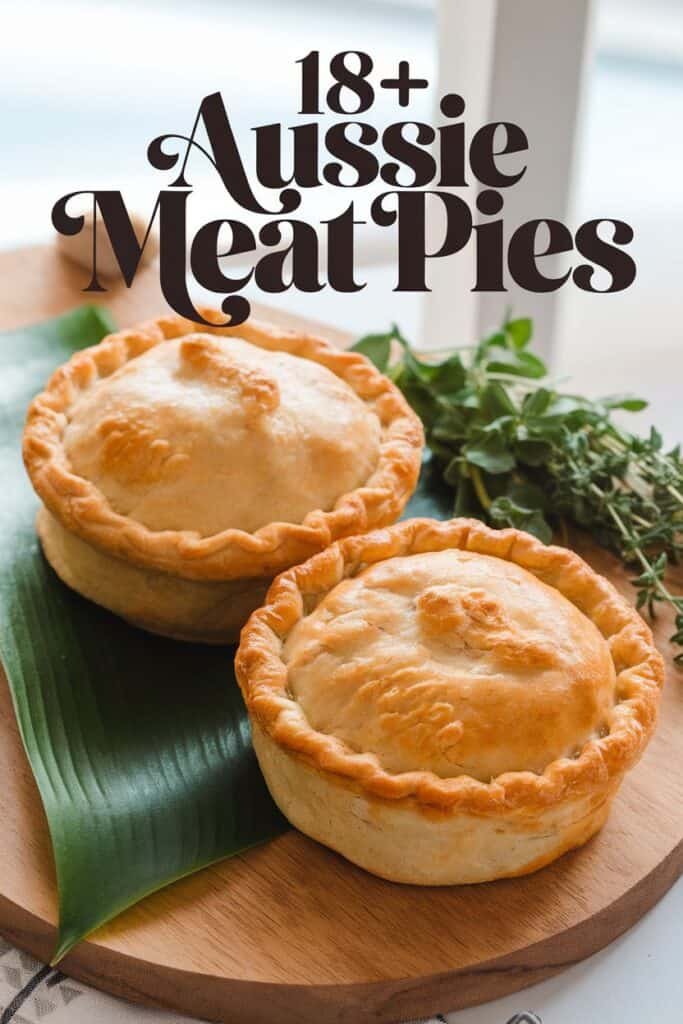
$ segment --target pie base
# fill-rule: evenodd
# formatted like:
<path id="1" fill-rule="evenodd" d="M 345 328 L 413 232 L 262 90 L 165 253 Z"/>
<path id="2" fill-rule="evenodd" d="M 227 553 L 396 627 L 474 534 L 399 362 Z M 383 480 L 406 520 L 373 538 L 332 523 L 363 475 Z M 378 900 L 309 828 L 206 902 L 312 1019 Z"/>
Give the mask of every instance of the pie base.
<path id="1" fill-rule="evenodd" d="M 324 776 L 300 757 L 292 757 L 253 720 L 252 741 L 265 779 L 273 799 L 291 824 L 308 836 L 333 849 L 358 866 L 392 882 L 429 886 L 478 883 L 532 873 L 591 838 L 604 824 L 620 780 L 613 779 L 607 792 L 601 790 L 530 813 L 521 808 L 490 817 L 464 812 L 454 813 L 424 806 L 413 800 L 382 800 L 341 777 Z"/>
<path id="2" fill-rule="evenodd" d="M 517 529 L 493 530 L 478 521 L 417 519 L 340 542 L 276 578 L 263 607 L 254 612 L 242 632 L 235 667 L 251 721 L 255 751 L 274 800 L 293 825 L 369 871 L 392 881 L 424 885 L 469 884 L 531 873 L 585 842 L 602 827 L 620 783 L 642 754 L 654 730 L 665 667 L 646 624 L 615 588 L 570 550 L 546 545 Z M 348 671 L 349 651 L 358 650 L 361 638 L 383 644 L 382 630 L 390 637 L 410 636 L 409 629 L 442 626 L 475 642 L 493 604 L 494 586 L 485 605 L 470 584 L 472 618 L 460 622 L 451 590 L 425 587 L 413 601 L 422 556 L 452 549 L 515 564 L 536 580 L 513 574 L 529 600 L 516 593 L 505 606 L 521 618 L 522 628 L 508 638 L 528 639 L 540 583 L 557 591 L 595 625 L 609 652 L 611 665 L 603 667 L 612 696 L 609 707 L 597 707 L 588 739 L 579 715 L 575 746 L 567 748 L 560 721 L 564 702 L 590 698 L 591 689 L 553 685 L 554 700 L 544 701 L 543 676 L 528 644 L 519 652 L 518 673 L 540 692 L 526 708 L 511 695 L 504 698 L 561 743 L 562 752 L 541 769 L 512 766 L 498 774 L 444 773 L 433 754 L 435 730 L 457 754 L 458 731 L 449 732 L 434 668 L 421 679 L 408 671 L 419 656 L 390 645 L 374 676 L 369 643 L 361 646 L 358 677 Z M 480 714 L 500 749 L 514 753 L 513 742 L 520 731 L 489 701 Z M 301 666 L 319 656 L 317 684 L 328 703 L 311 701 L 313 690 L 302 688 Z M 352 581 L 370 576 L 372 585 L 360 599 Z M 572 647 L 565 651 L 570 683 L 578 660 Z M 556 646 L 568 643 L 558 610 Z M 503 688 L 482 683 L 479 694 L 500 696 Z M 411 554 L 418 556 L 411 575 L 400 561 Z M 397 764 L 397 753 L 412 757 L 417 747 L 416 763 Z M 319 727 L 312 722 L 302 701 L 307 697 L 310 713 L 322 716 Z M 382 686 L 389 670 L 395 672 L 394 690 Z M 338 734 L 349 720 L 357 729 Z M 460 664 L 448 650 L 441 658 Z M 490 579 L 504 578 L 493 567 Z M 394 746 L 380 740 L 398 736 Z M 387 572 L 372 573 L 384 562 Z M 546 615 L 542 600 L 536 615 Z"/>
<path id="3" fill-rule="evenodd" d="M 253 610 L 262 603 L 271 580 L 266 578 L 207 581 L 190 580 L 147 568 L 142 568 L 103 553 L 63 527 L 45 508 L 41 507 L 37 516 L 36 527 L 46 559 L 63 582 L 83 596 L 118 615 L 133 625 L 154 633 L 180 640 L 213 644 L 229 644 L 238 642 L 241 627 Z"/>
<path id="4" fill-rule="evenodd" d="M 165 316 L 112 335 L 90 348 L 78 351 L 52 375 L 44 391 L 30 404 L 23 439 L 23 458 L 33 486 L 44 506 L 38 529 L 47 558 L 64 581 L 80 593 L 144 629 L 181 639 L 221 644 L 235 642 L 250 613 L 263 602 L 268 586 L 277 574 L 327 547 L 332 541 L 397 521 L 417 483 L 424 439 L 421 423 L 397 388 L 361 354 L 337 349 L 323 339 L 250 320 L 236 328 L 212 325 L 218 313 L 203 309 L 204 329 L 181 317 Z"/>

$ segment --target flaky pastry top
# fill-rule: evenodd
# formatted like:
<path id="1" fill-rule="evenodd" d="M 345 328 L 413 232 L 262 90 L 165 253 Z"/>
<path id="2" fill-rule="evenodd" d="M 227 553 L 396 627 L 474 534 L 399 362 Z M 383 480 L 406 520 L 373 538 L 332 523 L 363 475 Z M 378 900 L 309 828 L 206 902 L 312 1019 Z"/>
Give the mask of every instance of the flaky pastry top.
<path id="1" fill-rule="evenodd" d="M 544 806 L 570 795 L 606 785 L 638 759 L 654 727 L 664 667 L 645 622 L 608 582 L 571 551 L 543 544 L 517 529 L 494 531 L 473 520 L 409 520 L 390 528 L 342 541 L 276 579 L 263 605 L 244 627 L 235 667 L 250 714 L 285 749 L 335 777 L 385 799 L 412 799 L 433 806 L 462 806 L 483 814 L 503 808 Z"/>
<path id="2" fill-rule="evenodd" d="M 514 563 L 468 551 L 451 549 L 392 558 L 372 565 L 334 587 L 313 610 L 294 627 L 282 650 L 290 689 L 314 730 L 336 736 L 355 751 L 374 753 L 384 770 L 394 773 L 428 769 L 443 778 L 465 774 L 484 781 L 510 770 L 542 771 L 553 759 L 570 755 L 588 739 L 599 736 L 614 701 L 615 673 L 608 645 L 593 623 L 559 592 Z"/>
<path id="3" fill-rule="evenodd" d="M 199 333 L 156 346 L 91 387 L 73 406 L 64 434 L 64 450 L 75 473 L 95 483 L 113 509 L 153 530 L 194 530 L 204 538 L 233 527 L 250 533 L 273 522 L 301 523 L 313 509 L 331 510 L 338 498 L 365 483 L 373 473 L 379 457 L 381 429 L 377 415 L 346 383 L 321 364 L 284 352 L 269 352 L 238 338 L 222 339 Z"/>
<path id="4" fill-rule="evenodd" d="M 398 390 L 361 355 L 336 349 L 323 340 L 252 321 L 235 328 L 201 327 L 179 317 L 166 317 L 114 335 L 75 355 L 54 374 L 28 411 L 23 456 L 33 485 L 51 513 L 69 530 L 104 551 L 140 565 L 195 579 L 220 579 L 272 575 L 342 536 L 395 521 L 413 491 L 420 467 L 422 428 Z"/>

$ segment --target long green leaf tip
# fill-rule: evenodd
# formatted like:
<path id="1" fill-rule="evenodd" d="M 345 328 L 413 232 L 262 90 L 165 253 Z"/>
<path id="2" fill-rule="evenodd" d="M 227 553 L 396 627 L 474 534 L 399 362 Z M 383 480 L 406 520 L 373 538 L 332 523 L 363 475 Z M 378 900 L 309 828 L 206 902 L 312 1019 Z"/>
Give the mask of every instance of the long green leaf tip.
<path id="1" fill-rule="evenodd" d="M 114 326 L 107 314 L 95 307 L 84 307 L 45 323 L 0 335 L 0 471 L 4 495 L 0 507 L 0 647 L 21 735 L 45 807 L 55 859 L 59 894 L 59 932 L 53 962 L 57 962 L 85 936 L 145 896 L 179 878 L 276 835 L 288 826 L 269 797 L 251 747 L 248 723 L 233 674 L 233 650 L 176 643 L 140 632 L 64 587 L 42 557 L 34 530 L 37 502 L 24 471 L 19 450 L 26 407 L 56 367 L 78 349 L 99 341 Z"/>

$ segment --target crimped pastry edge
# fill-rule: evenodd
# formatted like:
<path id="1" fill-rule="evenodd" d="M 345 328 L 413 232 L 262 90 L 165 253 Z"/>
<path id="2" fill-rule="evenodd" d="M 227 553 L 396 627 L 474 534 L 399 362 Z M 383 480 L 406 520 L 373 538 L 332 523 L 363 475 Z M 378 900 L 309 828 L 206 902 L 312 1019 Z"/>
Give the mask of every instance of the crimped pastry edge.
<path id="1" fill-rule="evenodd" d="M 424 439 L 421 424 L 397 388 L 362 355 L 339 349 L 320 337 L 279 328 L 253 319 L 237 327 L 205 326 L 171 314 L 107 336 L 99 344 L 77 352 L 53 374 L 45 388 L 29 405 L 24 433 L 23 452 L 25 465 L 34 488 L 50 512 L 70 531 L 109 554 L 141 566 L 192 579 L 224 580 L 244 577 L 271 576 L 321 550 L 335 540 L 395 521 L 413 492 L 419 473 Z M 331 511 L 312 510 L 301 524 L 273 522 L 252 533 L 230 528 L 205 538 L 190 530 L 153 531 L 130 518 L 116 513 L 96 485 L 72 471 L 61 443 L 69 408 L 84 390 L 159 343 L 192 334 L 237 336 L 265 349 L 283 351 L 320 363 L 347 383 L 377 413 L 382 429 L 378 466 L 365 485 L 340 497 Z M 201 315 L 209 321 L 221 318 L 215 310 L 201 309 Z"/>
<path id="2" fill-rule="evenodd" d="M 242 631 L 235 670 L 249 713 L 267 734 L 293 757 L 304 759 L 311 766 L 328 775 L 331 783 L 350 783 L 375 797 L 479 814 L 495 814 L 523 808 L 540 811 L 563 800 L 608 787 L 637 762 L 654 730 L 665 667 L 646 622 L 606 579 L 595 572 L 574 551 L 547 545 L 517 529 L 494 530 L 475 520 L 459 519 L 443 522 L 415 518 L 366 535 L 341 540 L 306 562 L 281 574 L 270 587 L 264 606 L 253 613 Z M 511 560 L 558 590 L 592 620 L 608 642 L 616 672 L 616 701 L 609 718 L 609 733 L 586 742 L 577 758 L 560 758 L 549 764 L 541 775 L 526 770 L 503 773 L 486 784 L 467 775 L 445 779 L 425 770 L 392 774 L 383 769 L 375 754 L 354 752 L 337 738 L 314 730 L 287 689 L 287 670 L 282 658 L 283 641 L 297 622 L 338 582 L 359 572 L 364 566 L 393 557 L 446 549 L 457 548 Z"/>

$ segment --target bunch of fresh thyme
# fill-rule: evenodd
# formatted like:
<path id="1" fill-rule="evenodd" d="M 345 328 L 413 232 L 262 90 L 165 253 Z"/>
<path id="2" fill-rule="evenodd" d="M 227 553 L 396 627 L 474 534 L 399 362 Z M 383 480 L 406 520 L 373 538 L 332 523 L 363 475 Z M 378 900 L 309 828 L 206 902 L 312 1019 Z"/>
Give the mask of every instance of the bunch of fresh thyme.
<path id="1" fill-rule="evenodd" d="M 615 409 L 639 411 L 647 402 L 629 397 L 613 397 L 595 401 L 557 391 L 543 362 L 528 349 L 533 327 L 528 319 L 508 320 L 498 332 L 471 347 L 452 350 L 442 362 L 419 358 L 395 325 L 389 333 L 364 336 L 355 346 L 394 380 L 422 420 L 431 454 L 445 482 L 454 489 L 454 515 L 472 515 L 496 525 L 523 528 L 549 543 L 555 528 L 564 537 L 568 520 L 589 531 L 598 542 L 616 552 L 626 565 L 639 568 L 637 604 L 653 614 L 658 603 L 665 602 L 674 608 L 676 629 L 671 642 L 683 648 L 683 597 L 672 593 L 664 577 L 668 563 L 678 563 L 683 547 L 683 467 L 679 446 L 665 453 L 661 437 L 654 428 L 645 439 L 621 430 L 611 415 Z M 675 659 L 683 664 L 683 650 Z"/>

